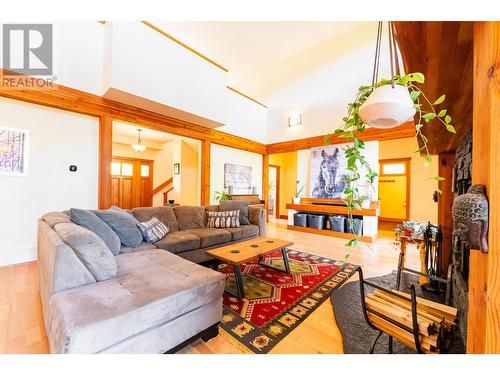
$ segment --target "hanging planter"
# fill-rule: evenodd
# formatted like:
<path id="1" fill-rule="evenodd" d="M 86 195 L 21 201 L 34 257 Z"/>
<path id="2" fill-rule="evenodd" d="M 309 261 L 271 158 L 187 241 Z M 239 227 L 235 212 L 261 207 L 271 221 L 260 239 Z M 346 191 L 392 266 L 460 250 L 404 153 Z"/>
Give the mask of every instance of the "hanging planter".
<path id="1" fill-rule="evenodd" d="M 364 123 L 372 127 L 384 129 L 397 127 L 412 119 L 416 112 L 413 100 L 411 99 L 408 87 L 397 84 L 393 87 L 390 85 L 386 85 L 375 88 L 364 103 L 359 109 L 359 116 Z"/>
<path id="2" fill-rule="evenodd" d="M 348 224 L 350 228 L 354 227 L 353 211 L 361 208 L 363 204 L 366 185 L 363 180 L 367 181 L 372 188 L 377 174 L 368 163 L 362 153 L 365 146 L 360 134 L 369 126 L 376 128 L 392 128 L 402 125 L 413 117 L 415 118 L 415 125 L 416 137 L 420 138 L 421 147 L 415 152 L 424 154 L 424 164 L 429 164 L 432 159 L 429 153 L 427 145 L 428 141 L 421 130 L 425 123 L 436 120 L 442 123 L 450 133 L 455 133 L 451 117 L 444 108 L 437 108 L 445 101 L 445 94 L 441 96 L 432 103 L 417 85 L 425 82 L 424 74 L 417 72 L 404 75 L 400 73 L 394 24 L 389 22 L 388 27 L 391 75 L 389 79 L 378 79 L 381 40 L 383 23 L 379 21 L 372 78 L 372 84 L 359 87 L 355 100 L 348 104 L 348 113 L 343 119 L 343 125 L 334 131 L 338 137 L 346 139 L 352 143 L 343 148 L 346 157 L 348 177 L 348 186 L 344 191 L 343 199 L 348 209 Z M 355 238 L 347 242 L 346 246 L 358 246 L 359 236 L 355 232 Z M 441 181 L 442 177 L 436 176 L 430 179 Z M 325 141 L 331 144 L 330 137 L 325 136 Z M 365 169 L 365 175 L 361 174 L 361 169 Z"/>

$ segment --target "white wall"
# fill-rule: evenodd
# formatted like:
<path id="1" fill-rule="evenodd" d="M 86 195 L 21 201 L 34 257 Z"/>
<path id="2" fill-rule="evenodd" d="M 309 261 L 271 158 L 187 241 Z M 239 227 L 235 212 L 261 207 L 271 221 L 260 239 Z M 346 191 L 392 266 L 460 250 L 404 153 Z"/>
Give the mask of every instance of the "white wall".
<path id="1" fill-rule="evenodd" d="M 55 69 L 54 74 L 57 78 L 56 83 L 94 94 L 99 96 L 103 94 L 103 48 L 104 26 L 100 23 L 93 21 L 85 22 L 58 22 L 54 24 L 54 39 L 55 47 L 54 51 L 55 65 Z"/>
<path id="2" fill-rule="evenodd" d="M 210 199 L 212 203 L 215 203 L 214 194 L 215 191 L 224 191 L 224 164 L 228 163 L 245 166 L 252 166 L 252 185 L 257 187 L 257 191 L 259 195 L 262 195 L 262 162 L 263 158 L 261 154 L 253 153 L 223 146 L 212 144 L 211 147 L 211 164 L 210 187 Z M 242 193 L 240 194 L 249 193 L 247 190 L 241 190 L 235 189 L 234 194 Z"/>
<path id="3" fill-rule="evenodd" d="M 98 187 L 98 119 L 7 99 L 0 98 L 0 126 L 5 126 L 30 130 L 29 168 L 27 177 L 16 177 L 0 176 L 0 265 L 22 262 L 36 259 L 36 232 L 37 218 L 50 211 L 58 211 L 76 207 L 97 209 Z M 77 172 L 69 172 L 69 165 L 77 165 Z"/>
<path id="4" fill-rule="evenodd" d="M 267 115 L 268 109 L 228 89 L 227 90 L 227 114 L 225 126 L 219 127 L 218 130 L 256 141 L 263 143 L 267 143 Z"/>
<path id="5" fill-rule="evenodd" d="M 297 180 L 299 180 L 301 185 L 305 184 L 303 196 L 310 197 L 311 191 L 312 189 L 310 181 L 311 169 L 311 149 L 297 151 Z M 361 152 L 373 170 L 378 173 L 379 169 L 379 141 L 371 141 L 365 143 L 365 149 Z M 377 199 L 378 193 L 378 179 L 374 184 L 374 191 L 372 190 L 373 199 Z M 339 148 L 339 152 L 343 153 L 344 144 L 340 144 L 336 146 Z M 360 183 L 362 189 L 365 183 L 366 185 L 366 179 L 362 177 Z M 359 171 L 363 177 L 366 172 L 364 168 Z"/>
<path id="6" fill-rule="evenodd" d="M 104 26 L 98 22 L 92 21 L 83 22 L 78 21 L 74 22 L 53 22 L 53 76 L 55 76 L 55 83 L 67 86 L 83 91 L 98 95 L 102 95 L 103 46 Z M 0 27 L 0 41 L 2 37 L 2 27 Z M 7 66 L 6 62 L 2 61 L 2 67 Z"/>
<path id="7" fill-rule="evenodd" d="M 106 38 L 111 38 L 106 42 L 105 61 L 109 66 L 104 77 L 105 89 L 112 88 L 119 90 L 221 123 L 226 123 L 226 72 L 142 23 L 138 22 L 111 22 L 106 24 Z"/>

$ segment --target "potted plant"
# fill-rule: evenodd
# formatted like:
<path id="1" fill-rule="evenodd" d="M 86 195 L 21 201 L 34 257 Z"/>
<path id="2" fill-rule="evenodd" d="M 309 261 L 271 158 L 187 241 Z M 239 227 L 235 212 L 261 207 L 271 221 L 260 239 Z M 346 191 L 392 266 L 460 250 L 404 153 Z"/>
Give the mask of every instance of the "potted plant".
<path id="1" fill-rule="evenodd" d="M 300 204 L 301 195 L 305 186 L 303 183 L 299 189 L 300 182 L 298 179 L 296 182 L 296 187 L 294 197 L 292 198 L 293 204 Z"/>
<path id="2" fill-rule="evenodd" d="M 231 196 L 223 191 L 215 191 L 214 193 L 215 199 L 218 203 L 219 202 L 222 200 L 231 200 Z"/>

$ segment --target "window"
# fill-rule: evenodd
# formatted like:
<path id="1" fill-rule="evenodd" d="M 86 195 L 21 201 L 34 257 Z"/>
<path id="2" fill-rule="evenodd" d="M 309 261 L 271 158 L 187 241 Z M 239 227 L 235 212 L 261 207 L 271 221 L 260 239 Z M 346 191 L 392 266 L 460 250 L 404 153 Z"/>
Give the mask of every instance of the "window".
<path id="1" fill-rule="evenodd" d="M 400 162 L 396 163 L 382 163 L 381 168 L 381 175 L 404 175 L 405 173 L 405 163 L 403 162 Z"/>
<path id="2" fill-rule="evenodd" d="M 141 177 L 149 177 L 149 165 L 143 165 L 145 164 L 141 165 Z"/>
<path id="3" fill-rule="evenodd" d="M 113 162 L 111 167 L 111 171 L 112 175 L 120 175 L 121 173 L 121 163 L 117 162 Z"/>
<path id="4" fill-rule="evenodd" d="M 122 163 L 122 176 L 133 176 L 133 164 L 126 163 Z"/>

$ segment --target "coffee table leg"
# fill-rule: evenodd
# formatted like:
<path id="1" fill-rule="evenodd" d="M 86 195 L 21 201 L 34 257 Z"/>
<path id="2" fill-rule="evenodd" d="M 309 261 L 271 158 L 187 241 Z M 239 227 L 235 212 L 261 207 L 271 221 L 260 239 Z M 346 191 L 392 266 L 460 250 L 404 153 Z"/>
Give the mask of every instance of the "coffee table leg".
<path id="1" fill-rule="evenodd" d="M 242 276 L 240 266 L 238 265 L 234 265 L 233 268 L 235 276 L 235 281 L 237 293 L 237 296 L 241 301 L 244 297 L 244 289 Z"/>
<path id="2" fill-rule="evenodd" d="M 286 273 L 290 273 L 290 268 L 288 256 L 286 247 L 285 249 L 284 247 L 281 251 Z"/>

